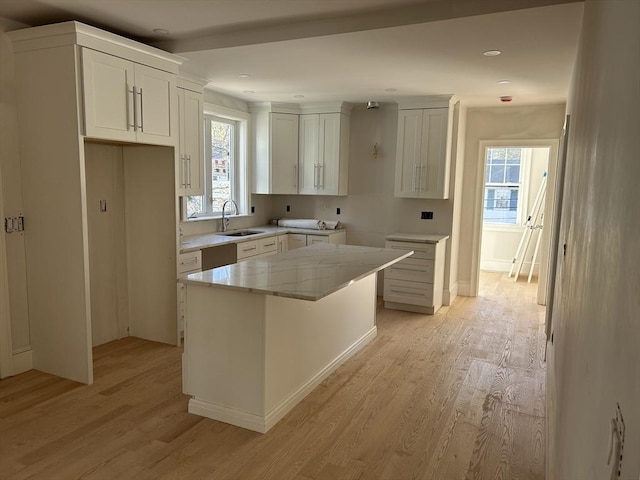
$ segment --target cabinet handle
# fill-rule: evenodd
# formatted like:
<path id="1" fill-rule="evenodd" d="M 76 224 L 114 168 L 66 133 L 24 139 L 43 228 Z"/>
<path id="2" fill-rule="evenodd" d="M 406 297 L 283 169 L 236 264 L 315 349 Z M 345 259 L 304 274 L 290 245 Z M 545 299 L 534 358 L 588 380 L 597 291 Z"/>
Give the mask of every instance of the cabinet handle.
<path id="1" fill-rule="evenodd" d="M 262 245 L 264 246 L 262 247 L 266 247 L 275 246 L 275 242 L 272 243 Z"/>
<path id="2" fill-rule="evenodd" d="M 297 169 L 297 165 L 295 165 L 293 166 L 294 178 L 293 187 L 296 188 L 297 188 L 298 178 Z"/>
<path id="3" fill-rule="evenodd" d="M 318 188 L 320 188 L 324 189 L 324 166 L 323 164 L 319 164 L 318 167 Z"/>
<path id="4" fill-rule="evenodd" d="M 197 257 L 194 257 L 194 258 L 187 260 L 181 261 L 180 264 L 185 266 L 187 265 L 198 264 L 198 260 Z"/>
<path id="5" fill-rule="evenodd" d="M 242 249 L 242 252 L 247 252 L 251 251 L 256 250 L 257 247 L 256 246 L 252 246 L 254 247 L 246 248 Z"/>
<path id="6" fill-rule="evenodd" d="M 191 179 L 191 160 L 190 155 L 188 155 L 186 156 L 187 162 L 187 176 L 188 182 L 187 184 L 188 188 L 192 188 Z"/>
<path id="7" fill-rule="evenodd" d="M 314 188 L 319 188 L 319 166 L 318 164 L 314 164 Z"/>
<path id="8" fill-rule="evenodd" d="M 392 267 L 391 270 L 398 270 L 405 271 L 416 272 L 427 273 L 428 271 L 429 270 L 419 269 L 408 268 L 396 267 Z"/>
<path id="9" fill-rule="evenodd" d="M 182 188 L 186 188 L 186 160 L 185 155 L 181 155 L 180 157 L 182 173 L 182 180 L 181 184 Z"/>
<path id="10" fill-rule="evenodd" d="M 417 191 L 417 179 L 418 165 L 414 165 L 413 180 L 413 190 L 414 192 Z"/>
<path id="11" fill-rule="evenodd" d="M 139 90 L 140 114 L 140 123 L 139 127 L 141 132 L 144 132 L 143 123 L 143 92 L 141 87 Z"/>
<path id="12" fill-rule="evenodd" d="M 421 297 L 425 295 L 422 293 L 409 292 L 400 290 L 397 290 L 392 288 L 389 290 L 393 293 L 401 294 L 406 295 L 416 296 Z"/>
<path id="13" fill-rule="evenodd" d="M 134 118 L 135 114 L 134 91 L 132 87 L 130 90 L 127 84 L 127 130 L 134 128 L 135 130 L 135 120 Z"/>

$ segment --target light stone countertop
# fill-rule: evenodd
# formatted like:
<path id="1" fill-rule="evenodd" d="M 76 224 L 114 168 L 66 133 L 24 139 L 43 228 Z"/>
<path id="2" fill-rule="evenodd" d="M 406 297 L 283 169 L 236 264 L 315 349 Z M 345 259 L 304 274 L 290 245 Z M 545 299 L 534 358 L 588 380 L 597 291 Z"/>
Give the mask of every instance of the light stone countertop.
<path id="1" fill-rule="evenodd" d="M 316 244 L 276 255 L 247 260 L 239 263 L 191 274 L 179 280 L 181 283 L 230 289 L 247 292 L 316 301 L 368 275 L 381 270 L 409 256 L 414 253 L 382 248 L 332 244 Z"/>
<path id="2" fill-rule="evenodd" d="M 316 235 L 329 235 L 336 232 L 344 231 L 346 229 L 327 229 L 323 230 L 311 229 L 302 229 L 286 227 L 281 227 L 273 225 L 261 225 L 263 226 L 250 227 L 239 229 L 241 230 L 259 231 L 263 233 L 240 237 L 228 236 L 221 232 L 217 232 L 185 236 L 181 238 L 180 253 L 186 253 L 207 248 L 232 243 L 239 243 L 267 237 L 280 234 L 294 233 Z M 231 230 L 226 233 L 231 233 L 237 230 Z"/>
<path id="3" fill-rule="evenodd" d="M 395 233 L 385 236 L 386 240 L 397 241 L 403 241 L 421 243 L 437 243 L 444 240 L 448 239 L 450 235 L 438 234 L 407 233 Z"/>

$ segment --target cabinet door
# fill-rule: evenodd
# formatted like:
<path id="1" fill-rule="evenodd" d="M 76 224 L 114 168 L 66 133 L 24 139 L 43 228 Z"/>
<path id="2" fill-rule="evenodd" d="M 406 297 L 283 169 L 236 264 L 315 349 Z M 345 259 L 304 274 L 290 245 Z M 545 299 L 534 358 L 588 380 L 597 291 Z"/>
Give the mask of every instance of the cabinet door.
<path id="1" fill-rule="evenodd" d="M 303 247 L 307 245 L 307 235 L 303 234 L 288 234 L 288 250 L 292 250 Z"/>
<path id="2" fill-rule="evenodd" d="M 288 251 L 288 235 L 284 234 L 285 235 L 280 235 L 277 237 L 278 241 L 278 253 L 283 253 Z"/>
<path id="3" fill-rule="evenodd" d="M 179 135 L 179 195 L 202 195 L 204 191 L 203 186 L 204 167 L 203 114 L 203 105 L 202 94 L 179 88 L 178 91 Z"/>
<path id="4" fill-rule="evenodd" d="M 421 141 L 423 126 L 423 110 L 399 110 L 396 161 L 395 190 L 395 197 L 414 198 L 419 197 L 419 187 L 420 171 L 422 170 L 421 157 Z"/>
<path id="5" fill-rule="evenodd" d="M 82 53 L 83 71 L 85 136 L 89 137 L 119 141 L 136 142 L 136 134 L 134 122 L 134 64 L 126 60 L 89 49 L 83 48 Z"/>
<path id="6" fill-rule="evenodd" d="M 320 115 L 316 114 L 306 114 L 300 116 L 299 151 L 299 194 L 316 194 L 318 185 L 319 155 L 319 133 Z"/>
<path id="7" fill-rule="evenodd" d="M 424 109 L 422 121 L 421 164 L 418 170 L 419 174 L 418 188 L 420 197 L 444 199 L 448 198 L 448 178 L 449 174 L 447 152 L 448 109 L 444 108 Z"/>
<path id="8" fill-rule="evenodd" d="M 312 245 L 320 243 L 326 243 L 326 244 L 330 243 L 329 238 L 329 236 L 325 235 L 307 235 L 307 240 L 306 245 Z"/>
<path id="9" fill-rule="evenodd" d="M 319 159 L 320 157 L 318 172 L 318 193 L 326 195 L 338 195 L 341 154 L 341 130 L 340 126 L 341 122 L 341 113 L 320 114 L 319 131 Z"/>
<path id="10" fill-rule="evenodd" d="M 297 172 L 298 162 L 298 115 L 290 114 L 270 113 L 270 136 L 271 144 L 270 148 L 271 176 L 271 194 L 296 194 L 298 191 L 298 176 Z"/>
<path id="11" fill-rule="evenodd" d="M 161 145 L 175 145 L 177 134 L 173 123 L 177 123 L 176 112 L 177 108 L 176 85 L 175 75 L 156 69 L 135 63 L 136 118 L 137 141 L 140 142 Z"/>

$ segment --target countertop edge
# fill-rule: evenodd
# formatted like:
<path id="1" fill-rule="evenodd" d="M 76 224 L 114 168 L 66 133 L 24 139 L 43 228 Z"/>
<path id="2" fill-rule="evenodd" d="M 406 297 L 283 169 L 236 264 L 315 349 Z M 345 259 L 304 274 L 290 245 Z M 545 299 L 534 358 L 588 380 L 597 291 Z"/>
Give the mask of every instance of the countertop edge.
<path id="1" fill-rule="evenodd" d="M 449 238 L 449 235 L 445 234 L 431 234 L 409 233 L 396 233 L 385 236 L 385 240 L 396 241 L 412 242 L 417 243 L 421 243 L 436 244 Z"/>

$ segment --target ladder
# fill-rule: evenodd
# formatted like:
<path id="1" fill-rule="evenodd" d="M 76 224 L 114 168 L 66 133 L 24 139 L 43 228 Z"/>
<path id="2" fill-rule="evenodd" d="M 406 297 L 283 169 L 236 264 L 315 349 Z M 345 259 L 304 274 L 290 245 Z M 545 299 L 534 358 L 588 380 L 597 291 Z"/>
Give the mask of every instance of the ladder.
<path id="1" fill-rule="evenodd" d="M 532 238 L 534 232 L 538 230 L 538 234 L 528 277 L 528 282 L 531 282 L 533 272 L 541 241 L 544 215 L 544 206 L 546 193 L 547 175 L 546 170 L 543 174 L 543 178 L 541 183 L 533 205 L 532 211 L 527 218 L 524 231 L 512 262 L 508 277 L 514 275 L 514 282 L 517 282 L 519 277 L 525 260 L 525 256 Z M 514 274 L 514 268 L 516 268 L 515 275 Z"/>

